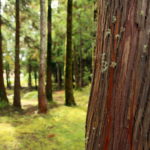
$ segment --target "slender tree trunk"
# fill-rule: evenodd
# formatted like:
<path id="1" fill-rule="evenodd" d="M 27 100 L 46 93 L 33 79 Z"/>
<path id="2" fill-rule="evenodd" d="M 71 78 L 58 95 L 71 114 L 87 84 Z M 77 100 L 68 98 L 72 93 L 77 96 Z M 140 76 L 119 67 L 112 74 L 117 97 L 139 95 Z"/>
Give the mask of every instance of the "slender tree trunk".
<path id="1" fill-rule="evenodd" d="M 83 87 L 84 85 L 83 76 L 84 78 L 84 66 L 82 56 L 82 48 L 80 51 L 80 87 Z"/>
<path id="2" fill-rule="evenodd" d="M 62 78 L 61 67 L 59 63 L 57 63 L 57 74 L 58 84 L 58 88 L 61 89 L 62 87 Z"/>
<path id="3" fill-rule="evenodd" d="M 3 59 L 2 44 L 2 24 L 1 11 L 2 11 L 1 8 L 2 10 L 1 5 L 1 0 L 0 2 L 0 102 L 4 101 L 8 103 L 8 98 L 7 100 L 6 92 L 4 84 L 3 69 Z"/>
<path id="4" fill-rule="evenodd" d="M 31 62 L 32 61 L 28 60 L 29 64 L 28 62 L 28 88 L 31 89 L 32 87 L 32 69 Z"/>
<path id="5" fill-rule="evenodd" d="M 65 71 L 65 103 L 68 107 L 69 106 L 75 105 L 75 102 L 73 94 L 73 89 L 72 74 L 72 0 L 68 0 L 67 9 L 67 39 L 66 54 L 66 60 L 65 64 L 66 62 Z"/>
<path id="6" fill-rule="evenodd" d="M 16 0 L 16 40 L 15 55 L 15 77 L 14 92 L 14 97 L 13 106 L 17 108 L 21 108 L 21 104 L 20 93 L 20 61 L 19 57 L 20 51 L 20 1 L 18 0 Z"/>
<path id="7" fill-rule="evenodd" d="M 6 72 L 6 76 L 7 88 L 11 89 L 10 76 L 10 68 L 9 64 L 7 64 L 5 72 Z"/>
<path id="8" fill-rule="evenodd" d="M 76 88 L 80 88 L 80 78 L 79 69 L 78 56 L 75 46 L 74 48 L 74 70 L 75 78 Z"/>
<path id="9" fill-rule="evenodd" d="M 39 81 L 38 94 L 38 98 L 39 106 L 38 104 L 39 112 L 40 113 L 47 113 L 48 108 L 47 107 L 46 90 L 45 86 L 45 82 L 46 66 L 46 38 L 47 40 L 46 35 L 46 15 L 45 0 L 40 0 L 40 10 L 41 14 L 40 19 L 41 27 L 40 25 L 41 29 L 40 27 L 41 35 L 41 41 L 40 45 L 41 43 L 40 59 L 39 77 Z"/>
<path id="10" fill-rule="evenodd" d="M 51 53 L 52 49 L 52 29 L 51 31 L 52 27 L 52 11 L 51 4 L 51 0 L 48 0 L 48 41 L 47 46 L 48 44 L 47 49 L 47 78 L 46 93 L 48 101 L 52 101 L 53 100 L 52 95 L 52 70 L 51 63 L 52 59 L 51 55 L 52 51 Z"/>
<path id="11" fill-rule="evenodd" d="M 54 82 L 57 84 L 58 83 L 58 79 L 56 78 L 58 78 L 57 73 L 57 66 L 56 64 L 56 69 L 53 75 L 54 75 Z"/>
<path id="12" fill-rule="evenodd" d="M 99 8 L 96 55 L 95 64 L 94 75 L 88 111 L 87 119 L 86 138 L 87 142 L 86 146 L 86 150 L 149 150 L 150 142 L 149 136 L 150 114 L 150 42 L 150 0 L 114 0 L 110 2 L 103 0 L 99 0 L 98 4 Z"/>
<path id="13" fill-rule="evenodd" d="M 80 27 L 80 48 L 79 47 L 80 51 L 79 54 L 80 52 L 79 62 L 80 60 L 80 87 L 83 87 L 84 83 L 83 79 L 84 75 L 84 71 L 83 60 L 83 50 L 82 46 L 83 48 L 82 44 L 83 46 L 82 37 L 82 32 Z M 81 18 L 79 15 L 80 26 L 82 25 L 81 22 Z"/>
<path id="14" fill-rule="evenodd" d="M 35 88 L 36 90 L 38 86 L 37 83 L 37 77 L 38 79 L 37 74 L 36 68 L 34 71 L 34 80 L 35 84 Z"/>

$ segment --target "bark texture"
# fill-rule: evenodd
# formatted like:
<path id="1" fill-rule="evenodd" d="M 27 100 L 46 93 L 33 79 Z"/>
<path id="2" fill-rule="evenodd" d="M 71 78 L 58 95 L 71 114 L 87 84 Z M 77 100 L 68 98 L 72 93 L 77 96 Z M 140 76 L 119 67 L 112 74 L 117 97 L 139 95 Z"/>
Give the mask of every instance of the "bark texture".
<path id="1" fill-rule="evenodd" d="M 15 43 L 16 41 L 15 46 L 15 73 L 14 88 L 14 97 L 13 106 L 17 108 L 21 108 L 20 90 L 20 61 L 19 57 L 20 51 L 20 1 L 18 0 L 16 0 L 16 39 Z"/>
<path id="2" fill-rule="evenodd" d="M 53 100 L 52 95 L 52 65 L 51 67 L 52 63 L 52 56 L 51 58 L 52 50 L 52 11 L 51 4 L 51 0 L 48 0 L 48 36 L 47 51 L 47 78 L 46 93 L 48 101 L 52 101 Z"/>
<path id="3" fill-rule="evenodd" d="M 4 84 L 3 69 L 3 59 L 2 44 L 2 24 L 1 9 L 1 0 L 0 2 L 0 102 L 4 101 L 8 103 L 8 98 L 7 100 L 6 92 Z"/>
<path id="4" fill-rule="evenodd" d="M 75 105 L 75 102 L 73 94 L 73 89 L 72 68 L 72 0 L 68 0 L 67 9 L 67 38 L 66 53 L 66 59 L 65 74 L 65 103 L 68 107 L 69 106 Z"/>
<path id="5" fill-rule="evenodd" d="M 45 0 L 40 0 L 40 10 L 41 14 L 40 19 L 40 24 L 41 38 L 40 47 L 41 45 L 40 54 L 40 60 L 39 75 L 39 79 L 38 96 L 38 103 L 39 101 L 38 105 L 39 113 L 47 113 L 47 104 L 45 83 L 46 67 L 46 50 L 47 52 L 46 43 L 47 43 L 46 40 L 47 38 L 46 33 L 47 35 L 46 30 L 47 25 L 46 22 L 46 15 Z"/>
<path id="6" fill-rule="evenodd" d="M 149 150 L 150 146 L 150 134 L 149 130 L 150 124 L 150 56 L 150 1 L 148 0 L 99 0 L 98 5 L 99 8 L 98 17 L 97 46 L 95 56 L 96 56 L 94 74 L 87 118 L 86 135 L 86 150 Z"/>

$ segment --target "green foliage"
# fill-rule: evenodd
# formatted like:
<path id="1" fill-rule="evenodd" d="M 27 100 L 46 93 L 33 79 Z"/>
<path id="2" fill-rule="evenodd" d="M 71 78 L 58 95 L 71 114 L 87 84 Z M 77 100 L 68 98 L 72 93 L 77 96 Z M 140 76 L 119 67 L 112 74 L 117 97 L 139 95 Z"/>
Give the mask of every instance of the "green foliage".
<path id="1" fill-rule="evenodd" d="M 21 85 L 27 85 L 22 80 L 25 77 L 27 77 L 28 71 L 28 65 L 31 64 L 32 72 L 38 72 L 39 63 L 40 41 L 40 32 L 39 23 L 40 25 L 39 12 L 40 8 L 39 1 L 26 0 L 22 0 L 20 4 L 20 9 L 21 7 L 20 14 L 21 25 L 20 42 L 21 53 L 20 55 L 21 69 Z M 84 70 L 88 69 L 90 72 L 92 64 L 92 56 L 93 46 L 95 42 L 93 35 L 95 32 L 95 25 L 93 20 L 94 6 L 94 0 L 74 0 L 73 7 L 73 47 L 76 51 L 77 56 L 77 60 L 81 59 L 86 62 Z M 56 73 L 57 69 L 57 65 L 60 65 L 62 73 L 63 72 L 65 56 L 66 42 L 66 12 L 67 4 L 65 0 L 58 1 L 58 6 L 53 6 L 57 0 L 53 0 L 52 3 L 52 66 L 52 73 Z M 5 2 L 6 4 L 3 10 L 3 22 L 2 30 L 3 38 L 4 64 L 5 70 L 9 71 L 12 75 L 14 71 L 14 61 L 15 39 L 15 0 L 10 0 Z M 13 84 L 13 79 L 9 82 Z M 34 76 L 32 73 L 32 79 Z M 81 53 L 82 50 L 82 55 Z"/>

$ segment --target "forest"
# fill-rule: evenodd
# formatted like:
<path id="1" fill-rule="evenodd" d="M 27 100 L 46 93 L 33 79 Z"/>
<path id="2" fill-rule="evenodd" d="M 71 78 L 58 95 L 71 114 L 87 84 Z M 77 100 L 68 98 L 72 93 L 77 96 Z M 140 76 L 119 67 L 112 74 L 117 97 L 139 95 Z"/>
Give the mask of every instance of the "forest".
<path id="1" fill-rule="evenodd" d="M 0 0 L 0 150 L 150 150 L 150 44 L 150 0 Z"/>

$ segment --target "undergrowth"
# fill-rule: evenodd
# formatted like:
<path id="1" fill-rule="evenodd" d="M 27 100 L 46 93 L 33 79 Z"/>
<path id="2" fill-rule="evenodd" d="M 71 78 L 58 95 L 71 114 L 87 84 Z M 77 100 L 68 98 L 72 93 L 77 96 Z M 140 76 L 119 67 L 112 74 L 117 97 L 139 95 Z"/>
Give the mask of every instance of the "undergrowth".
<path id="1" fill-rule="evenodd" d="M 84 150 L 85 138 L 85 125 L 86 113 L 89 95 L 89 86 L 79 91 L 75 91 L 74 95 L 77 103 L 77 107 L 68 107 L 64 106 L 64 91 L 58 91 L 54 93 L 54 102 L 50 103 L 49 111 L 47 115 L 41 115 L 37 114 L 37 92 L 35 91 L 29 92 L 22 95 L 22 104 L 24 109 L 25 109 L 24 113 L 20 113 L 12 109 L 6 110 L 4 114 L 0 116 L 0 150 Z M 10 99 L 14 96 L 10 95 Z"/>

